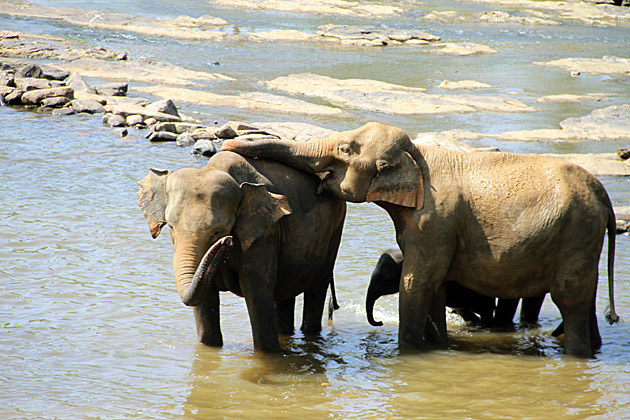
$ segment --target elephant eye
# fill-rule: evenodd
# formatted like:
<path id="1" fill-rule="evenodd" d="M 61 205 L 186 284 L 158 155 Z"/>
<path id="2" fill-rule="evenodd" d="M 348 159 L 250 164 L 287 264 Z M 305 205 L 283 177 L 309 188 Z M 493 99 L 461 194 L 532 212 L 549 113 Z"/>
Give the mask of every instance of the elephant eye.
<path id="1" fill-rule="evenodd" d="M 351 149 L 349 145 L 347 144 L 341 144 L 338 149 L 340 154 L 345 155 L 350 155 Z"/>

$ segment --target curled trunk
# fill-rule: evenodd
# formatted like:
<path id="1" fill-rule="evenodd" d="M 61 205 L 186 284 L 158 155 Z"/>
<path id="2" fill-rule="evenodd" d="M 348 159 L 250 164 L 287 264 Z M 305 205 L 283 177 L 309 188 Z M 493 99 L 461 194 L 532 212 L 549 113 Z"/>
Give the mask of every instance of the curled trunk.
<path id="1" fill-rule="evenodd" d="M 379 321 L 375 321 L 373 315 L 373 311 L 374 305 L 376 301 L 380 296 L 375 292 L 371 290 L 368 290 L 366 301 L 366 313 L 368 321 L 372 326 L 382 326 L 383 322 Z"/>
<path id="2" fill-rule="evenodd" d="M 194 275 L 190 276 L 182 273 L 181 267 L 175 267 L 179 295 L 183 303 L 188 306 L 198 306 L 202 301 L 210 287 L 217 270 L 224 259 L 226 253 L 233 245 L 233 240 L 231 236 L 226 236 L 218 241 L 210 247 L 195 270 Z"/>

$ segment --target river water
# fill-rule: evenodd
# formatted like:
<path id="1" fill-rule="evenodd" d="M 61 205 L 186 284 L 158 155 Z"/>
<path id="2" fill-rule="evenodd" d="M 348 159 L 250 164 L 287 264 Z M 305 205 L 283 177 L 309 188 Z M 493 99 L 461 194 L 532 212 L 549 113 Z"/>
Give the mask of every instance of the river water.
<path id="1" fill-rule="evenodd" d="M 121 140 L 95 116 L 58 117 L 2 106 L 0 113 L 0 386 L 2 419 L 57 419 L 358 418 L 365 419 L 630 418 L 630 238 L 617 236 L 615 301 L 623 322 L 609 327 L 602 318 L 608 299 L 603 249 L 597 307 L 604 346 L 594 359 L 580 360 L 563 355 L 561 342 L 549 335 L 561 317 L 549 299 L 542 308 L 541 328 L 503 332 L 478 330 L 449 315 L 449 347 L 421 353 L 400 353 L 397 347 L 397 298 L 385 297 L 378 301 L 375 316 L 386 324 L 378 329 L 367 325 L 363 304 L 369 275 L 381 252 L 395 244 L 392 222 L 382 210 L 371 204 L 350 204 L 335 274 L 340 308 L 318 338 L 307 338 L 299 333 L 282 338 L 283 354 L 271 356 L 254 352 L 244 300 L 222 293 L 222 326 L 225 344 L 220 350 L 197 344 L 192 312 L 181 303 L 176 292 L 171 265 L 173 249 L 167 234 L 153 240 L 136 202 L 137 180 L 145 176 L 149 167 L 177 168 L 202 165 L 206 162 L 171 144 L 151 144 L 138 132 Z M 308 31 L 323 23 L 363 23 L 421 27 L 452 42 L 472 41 L 494 46 L 500 54 L 476 57 L 455 57 L 431 54 L 411 48 L 376 49 L 290 43 L 255 43 L 238 40 L 196 42 L 87 29 L 55 21 L 0 16 L 0 28 L 60 36 L 90 46 L 101 45 L 199 70 L 218 71 L 238 80 L 207 87 L 214 91 L 236 93 L 263 89 L 256 81 L 307 71 L 339 78 L 351 77 L 382 80 L 407 86 L 432 87 L 444 79 L 475 79 L 521 92 L 524 101 L 556 93 L 606 93 L 612 100 L 604 104 L 589 102 L 545 106 L 541 112 L 522 114 L 475 113 L 432 116 L 402 116 L 349 110 L 343 117 L 290 116 L 254 111 L 181 105 L 183 111 L 207 121 L 305 121 L 336 129 L 351 129 L 373 118 L 402 127 L 412 133 L 456 128 L 485 133 L 554 127 L 565 118 L 584 115 L 599 107 L 630 102 L 627 79 L 585 75 L 574 81 L 563 71 L 531 66 L 531 62 L 567 57 L 629 56 L 630 34 L 627 27 L 605 27 L 566 22 L 559 26 L 424 23 L 418 18 L 433 10 L 481 11 L 494 9 L 471 3 L 428 2 L 402 17 L 381 21 L 220 8 L 209 2 L 158 1 L 147 11 L 142 1 L 102 1 L 47 1 L 40 4 L 128 12 L 150 16 L 211 15 L 226 18 L 232 32 L 288 28 Z M 608 142 L 588 142 L 576 144 L 498 142 L 484 138 L 476 143 L 517 152 L 598 152 L 622 146 Z M 627 178 L 602 178 L 616 207 L 630 206 Z"/>

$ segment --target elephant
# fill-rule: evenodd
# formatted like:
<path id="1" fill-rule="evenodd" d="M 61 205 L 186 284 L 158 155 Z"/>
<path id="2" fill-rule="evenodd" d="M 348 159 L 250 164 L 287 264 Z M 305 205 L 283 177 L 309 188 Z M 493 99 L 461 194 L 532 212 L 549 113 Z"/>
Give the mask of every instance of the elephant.
<path id="1" fill-rule="evenodd" d="M 495 304 L 495 298 L 480 294 L 461 285 L 456 282 L 450 281 L 445 283 L 445 305 L 451 308 L 466 321 L 488 327 L 504 327 L 511 325 L 520 299 L 500 299 Z M 381 255 L 372 273 L 366 297 L 366 312 L 369 323 L 374 326 L 381 326 L 382 322 L 373 320 L 373 308 L 376 301 L 381 296 L 398 293 L 402 269 L 403 253 L 397 249 L 390 249 Z M 523 299 L 520 318 L 522 324 L 536 324 L 544 300 L 544 296 Z M 557 328 L 553 334 L 557 335 L 561 330 Z"/>
<path id="2" fill-rule="evenodd" d="M 218 152 L 201 168 L 182 168 L 175 171 L 151 169 L 146 177 L 140 181 L 139 203 L 154 239 L 167 224 L 174 247 L 173 267 L 178 291 L 184 304 L 193 307 L 199 341 L 210 346 L 223 346 L 219 317 L 219 291 L 229 291 L 245 299 L 251 325 L 255 349 L 270 352 L 280 351 L 278 333 L 289 333 L 293 331 L 295 296 L 304 293 L 302 331 L 306 334 L 319 334 L 328 286 L 333 283 L 333 269 L 341 237 L 346 210 L 346 203 L 330 194 L 316 194 L 318 178 L 271 160 L 252 159 L 228 152 Z"/>
<path id="3" fill-rule="evenodd" d="M 328 191 L 348 202 L 373 202 L 387 211 L 395 227 L 397 244 L 405 256 L 400 280 L 399 317 L 399 346 L 421 348 L 425 345 L 424 330 L 429 315 L 437 330 L 436 343 L 447 343 L 444 286 L 445 281 L 456 281 L 466 287 L 486 295 L 509 299 L 541 296 L 548 293 L 560 311 L 564 325 L 564 348 L 568 354 L 591 357 L 601 346 L 595 303 L 599 261 L 605 234 L 608 229 L 608 278 L 610 310 L 606 317 L 611 323 L 619 320 L 614 308 L 614 278 L 615 215 L 608 194 L 597 178 L 579 166 L 560 159 L 539 156 L 485 151 L 470 153 L 452 150 L 436 145 L 414 144 L 402 129 L 377 122 L 370 122 L 358 128 L 304 143 L 281 140 L 249 142 L 235 140 L 224 142 L 223 148 L 243 155 L 274 159 L 306 172 L 317 174 L 322 179 L 317 191 Z"/>
<path id="4" fill-rule="evenodd" d="M 381 296 L 399 293 L 399 281 L 402 269 L 403 253 L 397 249 L 391 249 L 381 255 L 372 273 L 366 296 L 366 313 L 369 323 L 374 326 L 382 326 L 382 322 L 374 320 L 373 313 L 374 304 Z M 466 321 L 487 326 L 492 326 L 494 321 L 495 299 L 475 292 L 462 286 L 455 282 L 446 282 L 445 287 L 445 305 L 451 308 Z"/>

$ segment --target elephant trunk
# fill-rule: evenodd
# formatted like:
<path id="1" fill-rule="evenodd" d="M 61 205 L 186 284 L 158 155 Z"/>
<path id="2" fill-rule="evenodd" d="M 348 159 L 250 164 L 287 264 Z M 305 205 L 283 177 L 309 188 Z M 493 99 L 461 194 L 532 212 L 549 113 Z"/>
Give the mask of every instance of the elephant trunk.
<path id="1" fill-rule="evenodd" d="M 222 151 L 231 151 L 249 157 L 267 158 L 279 161 L 287 165 L 308 173 L 315 173 L 322 172 L 330 161 L 333 155 L 333 150 L 335 143 L 331 137 L 307 142 L 299 142 L 288 140 L 267 140 L 253 141 L 231 140 L 225 141 L 222 146 Z"/>
<path id="2" fill-rule="evenodd" d="M 231 236 L 227 236 L 220 239 L 208 249 L 192 276 L 183 272 L 182 267 L 178 267 L 178 262 L 175 268 L 178 292 L 183 303 L 188 306 L 198 306 L 202 301 L 211 285 L 218 268 L 223 261 L 224 254 L 233 246 L 233 240 Z"/>
<path id="3" fill-rule="evenodd" d="M 366 313 L 368 321 L 372 326 L 382 326 L 383 322 L 379 321 L 375 321 L 373 315 L 373 311 L 374 305 L 377 299 L 381 296 L 374 290 L 368 289 L 366 300 Z"/>

